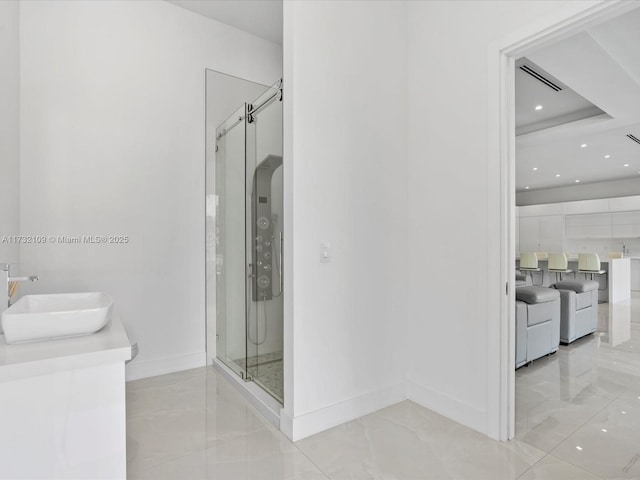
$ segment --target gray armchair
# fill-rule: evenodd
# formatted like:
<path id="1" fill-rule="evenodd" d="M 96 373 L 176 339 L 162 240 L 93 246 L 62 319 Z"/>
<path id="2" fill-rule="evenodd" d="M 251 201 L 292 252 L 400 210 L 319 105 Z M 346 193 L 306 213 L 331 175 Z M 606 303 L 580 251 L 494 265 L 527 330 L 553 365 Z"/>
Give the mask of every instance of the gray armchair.
<path id="1" fill-rule="evenodd" d="M 556 289 L 560 292 L 561 300 L 561 312 L 560 341 L 564 344 L 568 344 L 582 337 L 595 332 L 597 326 L 598 310 L 598 282 L 589 280 L 574 279 L 562 281 L 555 283 L 552 287 Z"/>
<path id="2" fill-rule="evenodd" d="M 556 352 L 559 348 L 560 336 L 560 292 L 553 289 L 534 286 L 526 286 L 516 288 L 516 368 L 526 364 L 540 357 Z"/>

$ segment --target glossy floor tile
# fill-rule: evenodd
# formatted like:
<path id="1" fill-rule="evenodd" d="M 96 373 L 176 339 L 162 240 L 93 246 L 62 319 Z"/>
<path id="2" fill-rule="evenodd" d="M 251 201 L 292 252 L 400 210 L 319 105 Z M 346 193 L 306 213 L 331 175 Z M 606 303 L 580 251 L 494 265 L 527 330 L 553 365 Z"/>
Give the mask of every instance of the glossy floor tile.
<path id="1" fill-rule="evenodd" d="M 633 399 L 621 398 L 612 402 L 608 407 L 590 419 L 572 435 L 553 451 L 553 455 L 595 474 L 603 478 L 612 479 L 640 479 L 640 410 L 640 391 L 633 393 Z"/>
<path id="2" fill-rule="evenodd" d="M 211 368 L 201 368 L 127 383 L 127 459 L 128 479 L 212 479 L 229 480 L 252 479 L 311 480 L 327 478 L 300 450 L 267 421 L 218 373 Z"/>
<path id="3" fill-rule="evenodd" d="M 575 478 L 640 479 L 640 294 L 633 292 L 631 301 L 614 305 L 600 304 L 597 332 L 566 346 L 562 346 L 556 354 L 536 361 L 528 367 L 524 367 L 516 371 L 516 439 L 542 450 L 548 454 L 521 477 L 525 479 L 548 478 Z"/>
<path id="4" fill-rule="evenodd" d="M 598 332 L 516 371 L 516 439 L 510 442 L 497 442 L 408 401 L 402 402 L 293 444 L 267 421 L 213 368 L 202 368 L 127 383 L 127 425 L 128 479 L 310 480 L 377 479 L 386 480 L 473 479 L 502 480 L 640 479 L 640 294 L 635 294 L 627 305 L 600 305 Z"/>
<path id="5" fill-rule="evenodd" d="M 332 480 L 356 479 L 515 479 L 544 456 L 544 452 L 518 441 L 503 443 L 497 442 L 421 407 L 408 400 L 300 441 L 296 445 Z"/>
<path id="6" fill-rule="evenodd" d="M 523 474 L 518 480 L 596 480 L 599 478 L 591 474 L 557 458 L 551 455 L 547 455 L 541 460 Z"/>

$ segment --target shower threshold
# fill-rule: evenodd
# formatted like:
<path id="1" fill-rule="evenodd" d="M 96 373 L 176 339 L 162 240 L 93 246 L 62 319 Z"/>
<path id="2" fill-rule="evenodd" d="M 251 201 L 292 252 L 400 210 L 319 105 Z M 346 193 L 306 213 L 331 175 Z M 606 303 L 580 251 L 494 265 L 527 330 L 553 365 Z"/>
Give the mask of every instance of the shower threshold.
<path id="1" fill-rule="evenodd" d="M 212 358 L 212 367 L 223 375 L 239 393 L 257 409 L 264 418 L 277 428 L 280 429 L 280 412 L 284 405 L 279 401 L 261 385 L 254 381 L 246 382 L 241 377 L 218 358 Z"/>

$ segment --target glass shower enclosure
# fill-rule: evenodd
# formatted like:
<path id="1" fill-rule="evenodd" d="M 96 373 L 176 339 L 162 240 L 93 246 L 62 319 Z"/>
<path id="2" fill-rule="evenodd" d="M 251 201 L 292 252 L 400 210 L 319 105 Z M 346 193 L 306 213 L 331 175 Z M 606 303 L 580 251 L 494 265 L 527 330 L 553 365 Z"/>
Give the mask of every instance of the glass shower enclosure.
<path id="1" fill-rule="evenodd" d="M 215 266 L 215 299 L 216 357 L 238 375 L 247 381 L 253 381 L 282 403 L 283 399 L 283 240 L 282 95 L 282 82 L 278 81 L 258 97 L 245 102 L 215 129 L 215 262 L 206 262 Z"/>

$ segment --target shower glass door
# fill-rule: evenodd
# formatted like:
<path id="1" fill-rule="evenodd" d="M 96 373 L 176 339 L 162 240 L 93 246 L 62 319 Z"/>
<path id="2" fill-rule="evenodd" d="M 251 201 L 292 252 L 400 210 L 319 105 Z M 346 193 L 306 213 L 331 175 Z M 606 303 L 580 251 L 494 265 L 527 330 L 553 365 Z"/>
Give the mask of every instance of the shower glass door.
<path id="1" fill-rule="evenodd" d="M 247 270 L 244 240 L 246 236 L 245 213 L 245 153 L 246 125 L 244 121 L 245 104 L 216 128 L 215 166 L 216 210 L 215 221 L 216 285 L 216 317 L 217 357 L 242 378 L 246 378 L 246 349 L 245 294 Z"/>
<path id="2" fill-rule="evenodd" d="M 244 379 L 254 381 L 282 404 L 283 398 L 283 289 L 282 263 L 283 234 L 282 118 L 281 81 L 265 90 L 259 97 L 241 105 L 230 117 L 215 128 L 215 236 L 215 272 L 216 357 Z"/>
<path id="3" fill-rule="evenodd" d="M 247 263 L 251 265 L 252 275 L 247 287 L 247 334 L 246 338 L 247 352 L 247 372 L 253 380 L 282 403 L 283 399 L 283 334 L 282 261 L 283 233 L 282 120 L 281 86 L 279 81 L 247 106 L 246 145 L 246 180 L 247 188 L 246 205 L 247 231 L 253 232 L 247 238 Z"/>

